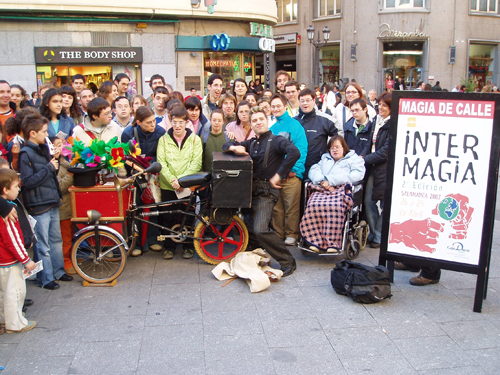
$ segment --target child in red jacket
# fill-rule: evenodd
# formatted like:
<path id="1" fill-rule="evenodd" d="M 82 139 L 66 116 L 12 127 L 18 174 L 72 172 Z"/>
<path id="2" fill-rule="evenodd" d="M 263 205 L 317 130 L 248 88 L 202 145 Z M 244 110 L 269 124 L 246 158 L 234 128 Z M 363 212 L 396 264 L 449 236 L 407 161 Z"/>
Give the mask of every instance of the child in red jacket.
<path id="1" fill-rule="evenodd" d="M 8 219 L 0 219 L 0 324 L 5 326 L 0 326 L 0 333 L 6 332 L 10 333 L 27 331 L 35 327 L 36 323 L 33 321 L 28 321 L 22 314 L 22 309 L 26 293 L 26 285 L 22 275 L 23 273 L 23 264 L 27 270 L 33 270 L 36 266 L 34 262 L 30 259 L 24 246 L 23 235 L 18 221 L 14 222 Z M 11 201 L 15 200 L 18 195 L 20 187 L 20 180 L 16 172 L 8 169 L 0 169 L 0 196 L 5 199 Z"/>

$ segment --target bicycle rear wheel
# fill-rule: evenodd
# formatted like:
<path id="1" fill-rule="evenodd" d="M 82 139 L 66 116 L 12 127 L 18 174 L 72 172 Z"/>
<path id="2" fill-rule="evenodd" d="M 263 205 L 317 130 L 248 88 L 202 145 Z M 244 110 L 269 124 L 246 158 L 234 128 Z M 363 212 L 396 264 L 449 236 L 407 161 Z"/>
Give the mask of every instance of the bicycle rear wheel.
<path id="1" fill-rule="evenodd" d="M 213 264 L 218 264 L 223 261 L 228 261 L 234 257 L 237 253 L 246 249 L 249 237 L 247 228 L 242 220 L 238 216 L 234 216 L 228 225 L 223 225 L 211 224 L 207 225 L 203 222 L 198 223 L 195 229 L 194 236 L 200 238 L 204 238 L 201 240 L 194 240 L 194 246 L 196 251 L 201 258 L 208 263 Z M 208 221 L 210 218 L 204 218 Z"/>
<path id="2" fill-rule="evenodd" d="M 92 283 L 107 283 L 112 281 L 118 277 L 124 269 L 126 261 L 126 252 L 123 243 L 113 234 L 100 229 L 98 233 L 100 244 L 100 250 L 97 251 L 95 231 L 87 232 L 77 238 L 72 248 L 71 259 L 76 272 L 85 280 Z M 99 256 L 96 255 L 99 251 Z"/>

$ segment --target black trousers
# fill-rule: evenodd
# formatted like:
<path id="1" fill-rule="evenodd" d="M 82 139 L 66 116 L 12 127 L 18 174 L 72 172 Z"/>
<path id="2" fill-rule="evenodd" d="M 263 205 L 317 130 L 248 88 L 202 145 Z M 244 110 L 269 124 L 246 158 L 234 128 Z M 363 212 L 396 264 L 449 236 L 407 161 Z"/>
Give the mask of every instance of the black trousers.
<path id="1" fill-rule="evenodd" d="M 271 218 L 273 209 L 279 198 L 279 190 L 274 188 L 267 181 L 253 180 L 252 203 L 252 207 L 246 211 L 245 222 L 249 231 L 249 242 L 248 249 L 262 248 L 268 252 L 281 266 L 282 268 L 290 266 L 294 261 L 293 255 L 289 251 L 284 243 L 271 227 Z"/>

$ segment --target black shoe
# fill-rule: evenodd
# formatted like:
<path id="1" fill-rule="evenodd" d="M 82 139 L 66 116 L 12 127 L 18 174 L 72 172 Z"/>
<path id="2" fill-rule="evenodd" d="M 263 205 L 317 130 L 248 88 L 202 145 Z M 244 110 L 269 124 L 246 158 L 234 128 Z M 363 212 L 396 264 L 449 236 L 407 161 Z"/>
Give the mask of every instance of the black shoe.
<path id="1" fill-rule="evenodd" d="M 32 306 L 34 304 L 34 300 L 32 299 L 25 299 L 24 302 L 24 306 L 27 307 Z"/>
<path id="2" fill-rule="evenodd" d="M 292 264 L 288 266 L 281 269 L 283 273 L 283 276 L 281 277 L 286 277 L 290 275 L 297 269 L 296 262 L 297 261 L 293 260 Z"/>
<path id="3" fill-rule="evenodd" d="M 28 312 L 27 311 L 27 307 L 25 306 L 23 306 L 22 311 L 24 313 Z"/>
<path id="4" fill-rule="evenodd" d="M 50 282 L 42 287 L 42 288 L 50 290 L 55 290 L 60 288 L 60 285 L 54 281 L 52 281 Z"/>
<path id="5" fill-rule="evenodd" d="M 57 280 L 62 281 L 72 281 L 73 279 L 73 277 L 66 274 L 64 274 Z"/>
<path id="6" fill-rule="evenodd" d="M 380 243 L 377 243 L 372 241 L 370 245 L 370 247 L 376 249 L 380 248 Z"/>

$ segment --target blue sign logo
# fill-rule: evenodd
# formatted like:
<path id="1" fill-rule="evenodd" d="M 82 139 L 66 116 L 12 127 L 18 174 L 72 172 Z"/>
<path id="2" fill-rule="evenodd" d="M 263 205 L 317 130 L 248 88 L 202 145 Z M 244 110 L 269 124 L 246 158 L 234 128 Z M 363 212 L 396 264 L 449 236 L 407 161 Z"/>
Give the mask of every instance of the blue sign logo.
<path id="1" fill-rule="evenodd" d="M 211 40 L 211 46 L 214 51 L 220 51 L 218 50 L 226 51 L 228 48 L 230 43 L 230 39 L 228 35 L 224 33 L 223 32 L 220 36 L 218 35 L 213 35 L 212 39 Z"/>

